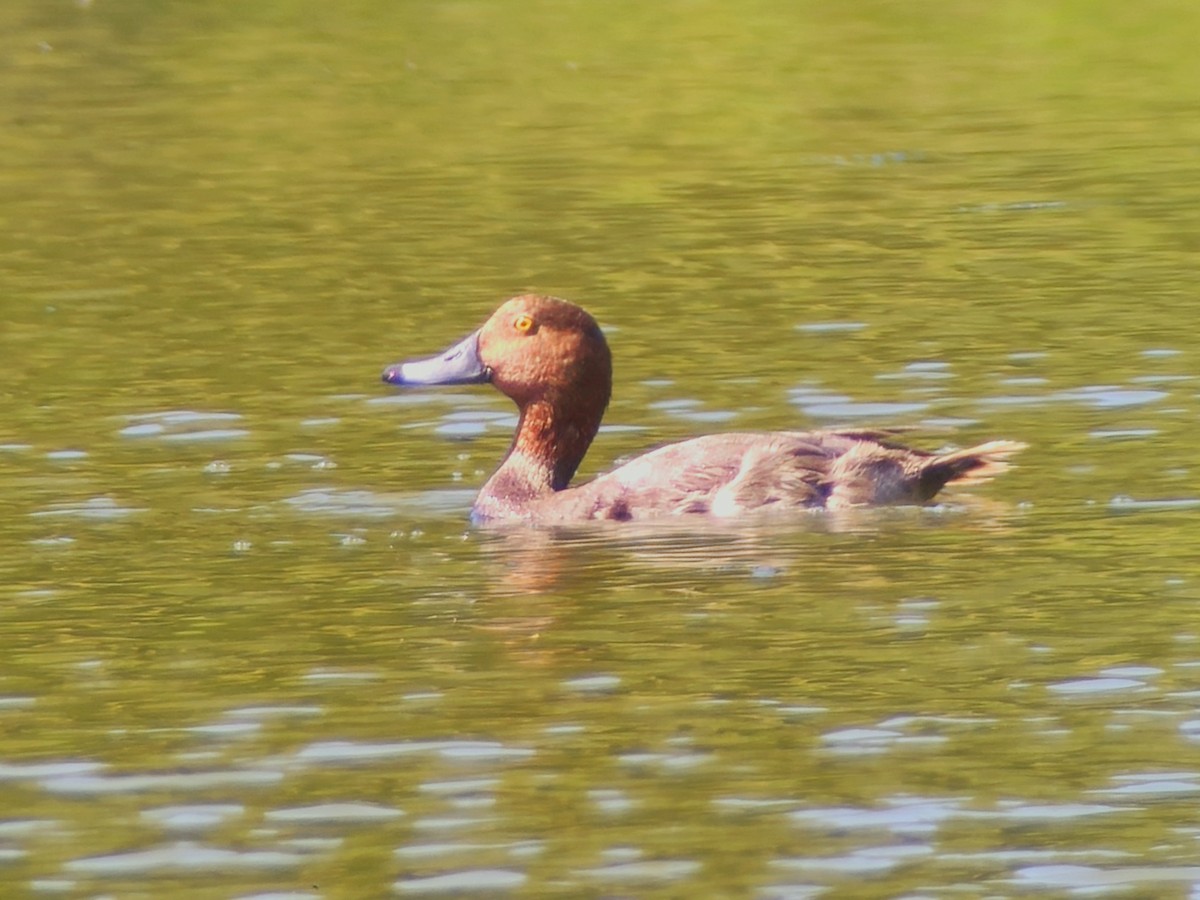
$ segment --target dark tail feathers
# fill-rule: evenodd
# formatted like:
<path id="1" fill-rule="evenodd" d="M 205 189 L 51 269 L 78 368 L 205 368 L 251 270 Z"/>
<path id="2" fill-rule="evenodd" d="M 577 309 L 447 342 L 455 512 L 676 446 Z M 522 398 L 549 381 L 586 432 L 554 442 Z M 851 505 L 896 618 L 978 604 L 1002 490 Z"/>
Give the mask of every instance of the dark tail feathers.
<path id="1" fill-rule="evenodd" d="M 1010 458 L 1028 446 L 1020 441 L 996 440 L 959 450 L 937 455 L 923 461 L 921 482 L 925 499 L 930 499 L 947 484 L 975 484 L 989 480 L 1005 471 L 1010 465 Z"/>

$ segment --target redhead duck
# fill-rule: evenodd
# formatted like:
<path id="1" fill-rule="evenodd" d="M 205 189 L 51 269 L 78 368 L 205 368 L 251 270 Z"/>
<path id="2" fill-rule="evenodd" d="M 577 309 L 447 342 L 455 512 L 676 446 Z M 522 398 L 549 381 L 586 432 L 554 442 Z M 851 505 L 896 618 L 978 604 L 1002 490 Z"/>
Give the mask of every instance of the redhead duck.
<path id="1" fill-rule="evenodd" d="M 1026 446 L 1014 441 L 994 441 L 948 453 L 932 453 L 891 443 L 886 432 L 854 430 L 712 434 L 668 444 L 639 456 L 585 484 L 571 487 L 569 483 L 597 432 L 611 393 L 611 355 L 602 331 L 591 315 L 571 302 L 547 296 L 525 295 L 509 299 L 477 330 L 438 356 L 388 366 L 382 377 L 389 385 L 418 386 L 490 383 L 518 405 L 519 420 L 510 450 L 478 494 L 471 516 L 476 523 L 514 521 L 540 525 L 599 519 L 626 520 L 668 515 L 732 516 L 763 509 L 840 509 L 857 506 L 924 503 L 950 482 L 978 482 L 1004 470 L 1007 458 Z"/>

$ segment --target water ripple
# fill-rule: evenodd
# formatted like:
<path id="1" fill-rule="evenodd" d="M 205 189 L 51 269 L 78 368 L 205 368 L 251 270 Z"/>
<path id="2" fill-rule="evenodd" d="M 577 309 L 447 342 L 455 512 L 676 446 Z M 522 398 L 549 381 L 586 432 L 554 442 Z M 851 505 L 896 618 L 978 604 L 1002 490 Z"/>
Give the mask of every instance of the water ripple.
<path id="1" fill-rule="evenodd" d="M 884 829 L 897 834 L 926 834 L 948 819 L 963 814 L 963 801 L 956 799 L 937 799 L 913 797 L 894 799 L 889 807 L 880 809 L 845 807 L 821 808 L 798 810 L 789 815 L 792 820 L 803 825 L 850 830 L 865 829 Z"/>
<path id="2" fill-rule="evenodd" d="M 141 814 L 142 819 L 170 831 L 192 832 L 208 830 L 223 824 L 228 820 L 243 815 L 246 807 L 239 804 L 198 804 L 196 805 L 173 806 L 150 810 L 144 810 Z"/>
<path id="3" fill-rule="evenodd" d="M 250 432 L 245 429 L 230 427 L 230 423 L 239 422 L 243 416 L 234 413 L 202 412 L 183 410 L 128 415 L 124 418 L 131 423 L 120 430 L 119 435 L 128 438 L 154 438 L 166 441 L 181 442 L 194 442 L 232 440 L 248 436 Z"/>
<path id="4" fill-rule="evenodd" d="M 1030 866 L 1015 871 L 1015 882 L 1022 887 L 1036 886 L 1045 888 L 1106 889 L 1143 885 L 1200 881 L 1200 866 L 1141 866 L 1105 869 L 1078 865 L 1061 864 L 1053 865 Z"/>
<path id="5" fill-rule="evenodd" d="M 509 891 L 522 886 L 527 880 L 526 873 L 505 869 L 476 869 L 419 878 L 407 879 L 395 882 L 393 888 L 400 893 L 443 894 L 476 893 L 491 895 L 497 891 Z"/>
<path id="6" fill-rule="evenodd" d="M 306 762 L 329 763 L 349 763 L 427 753 L 439 755 L 445 759 L 491 761 L 504 761 L 529 758 L 536 752 L 531 749 L 509 747 L 495 741 L 467 741 L 442 740 L 438 741 L 404 741 L 368 744 L 345 741 L 317 742 L 296 753 L 296 759 Z"/>
<path id="7" fill-rule="evenodd" d="M 582 870 L 578 874 L 593 880 L 618 883 L 637 883 L 675 881 L 693 875 L 701 869 L 701 863 L 690 860 L 649 860 L 643 861 L 619 863 Z"/>
<path id="8" fill-rule="evenodd" d="M 340 824 L 367 823 L 391 820 L 405 815 L 401 810 L 369 803 L 357 802 L 341 802 L 272 810 L 268 810 L 263 817 L 269 821 L 293 823 L 309 823 Z"/>
<path id="9" fill-rule="evenodd" d="M 42 787 L 52 793 L 64 794 L 97 795 L 154 791 L 197 791 L 217 787 L 259 787 L 277 784 L 283 779 L 283 773 L 276 771 L 248 771 L 231 770 L 224 771 L 160 774 L 143 774 L 45 777 L 42 781 Z"/>
<path id="10" fill-rule="evenodd" d="M 65 867 L 68 871 L 89 873 L 98 875 L 125 876 L 158 872 L 209 872 L 254 869 L 281 869 L 295 867 L 306 861 L 307 856 L 279 851 L 236 851 L 203 846 L 190 842 L 180 842 L 174 846 L 67 861 Z"/>
<path id="11" fill-rule="evenodd" d="M 110 497 L 101 496 L 92 498 L 81 503 L 62 503 L 45 510 L 36 511 L 30 514 L 33 518 L 53 518 L 60 517 L 104 521 L 118 520 L 145 511 L 141 508 L 123 507 Z"/>

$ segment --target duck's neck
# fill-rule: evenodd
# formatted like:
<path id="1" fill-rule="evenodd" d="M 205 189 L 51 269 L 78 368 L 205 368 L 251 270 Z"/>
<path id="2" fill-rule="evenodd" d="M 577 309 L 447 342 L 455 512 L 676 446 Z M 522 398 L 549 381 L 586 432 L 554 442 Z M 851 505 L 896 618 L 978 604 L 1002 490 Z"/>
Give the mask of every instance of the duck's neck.
<path id="1" fill-rule="evenodd" d="M 503 518 L 519 516 L 527 505 L 538 498 L 566 488 L 582 460 L 599 427 L 603 409 L 589 410 L 574 404 L 558 404 L 540 398 L 523 406 L 512 445 L 498 468 L 483 486 L 476 504 L 476 512 L 486 518 Z"/>

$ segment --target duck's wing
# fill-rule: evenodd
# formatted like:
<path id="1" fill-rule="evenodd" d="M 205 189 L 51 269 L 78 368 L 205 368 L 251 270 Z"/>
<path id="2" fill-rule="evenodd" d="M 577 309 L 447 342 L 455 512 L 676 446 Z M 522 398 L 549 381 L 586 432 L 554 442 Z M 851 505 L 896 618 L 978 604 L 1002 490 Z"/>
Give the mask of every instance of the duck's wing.
<path id="1" fill-rule="evenodd" d="M 933 453 L 892 442 L 892 432 L 860 430 L 808 432 L 740 433 L 709 435 L 664 446 L 636 458 L 589 483 L 569 491 L 574 497 L 568 515 L 574 518 L 623 519 L 690 514 L 733 516 L 764 509 L 831 508 L 928 502 L 948 483 L 972 484 L 992 478 L 1009 466 L 1009 458 L 1026 445 L 1011 441 L 994 441 L 957 451 Z"/>
<path id="2" fill-rule="evenodd" d="M 586 507 L 588 518 L 630 519 L 659 515 L 706 514 L 720 516 L 734 515 L 767 507 L 822 507 L 833 485 L 828 478 L 834 455 L 809 433 L 732 434 L 709 435 L 667 445 L 634 459 L 587 484 L 571 490 Z"/>
<path id="3" fill-rule="evenodd" d="M 767 508 L 808 508 L 825 506 L 833 488 L 832 469 L 836 456 L 813 435 L 780 435 L 752 444 L 740 457 L 736 472 L 728 479 L 718 485 L 708 501 L 707 513 L 720 516 L 729 516 Z"/>

